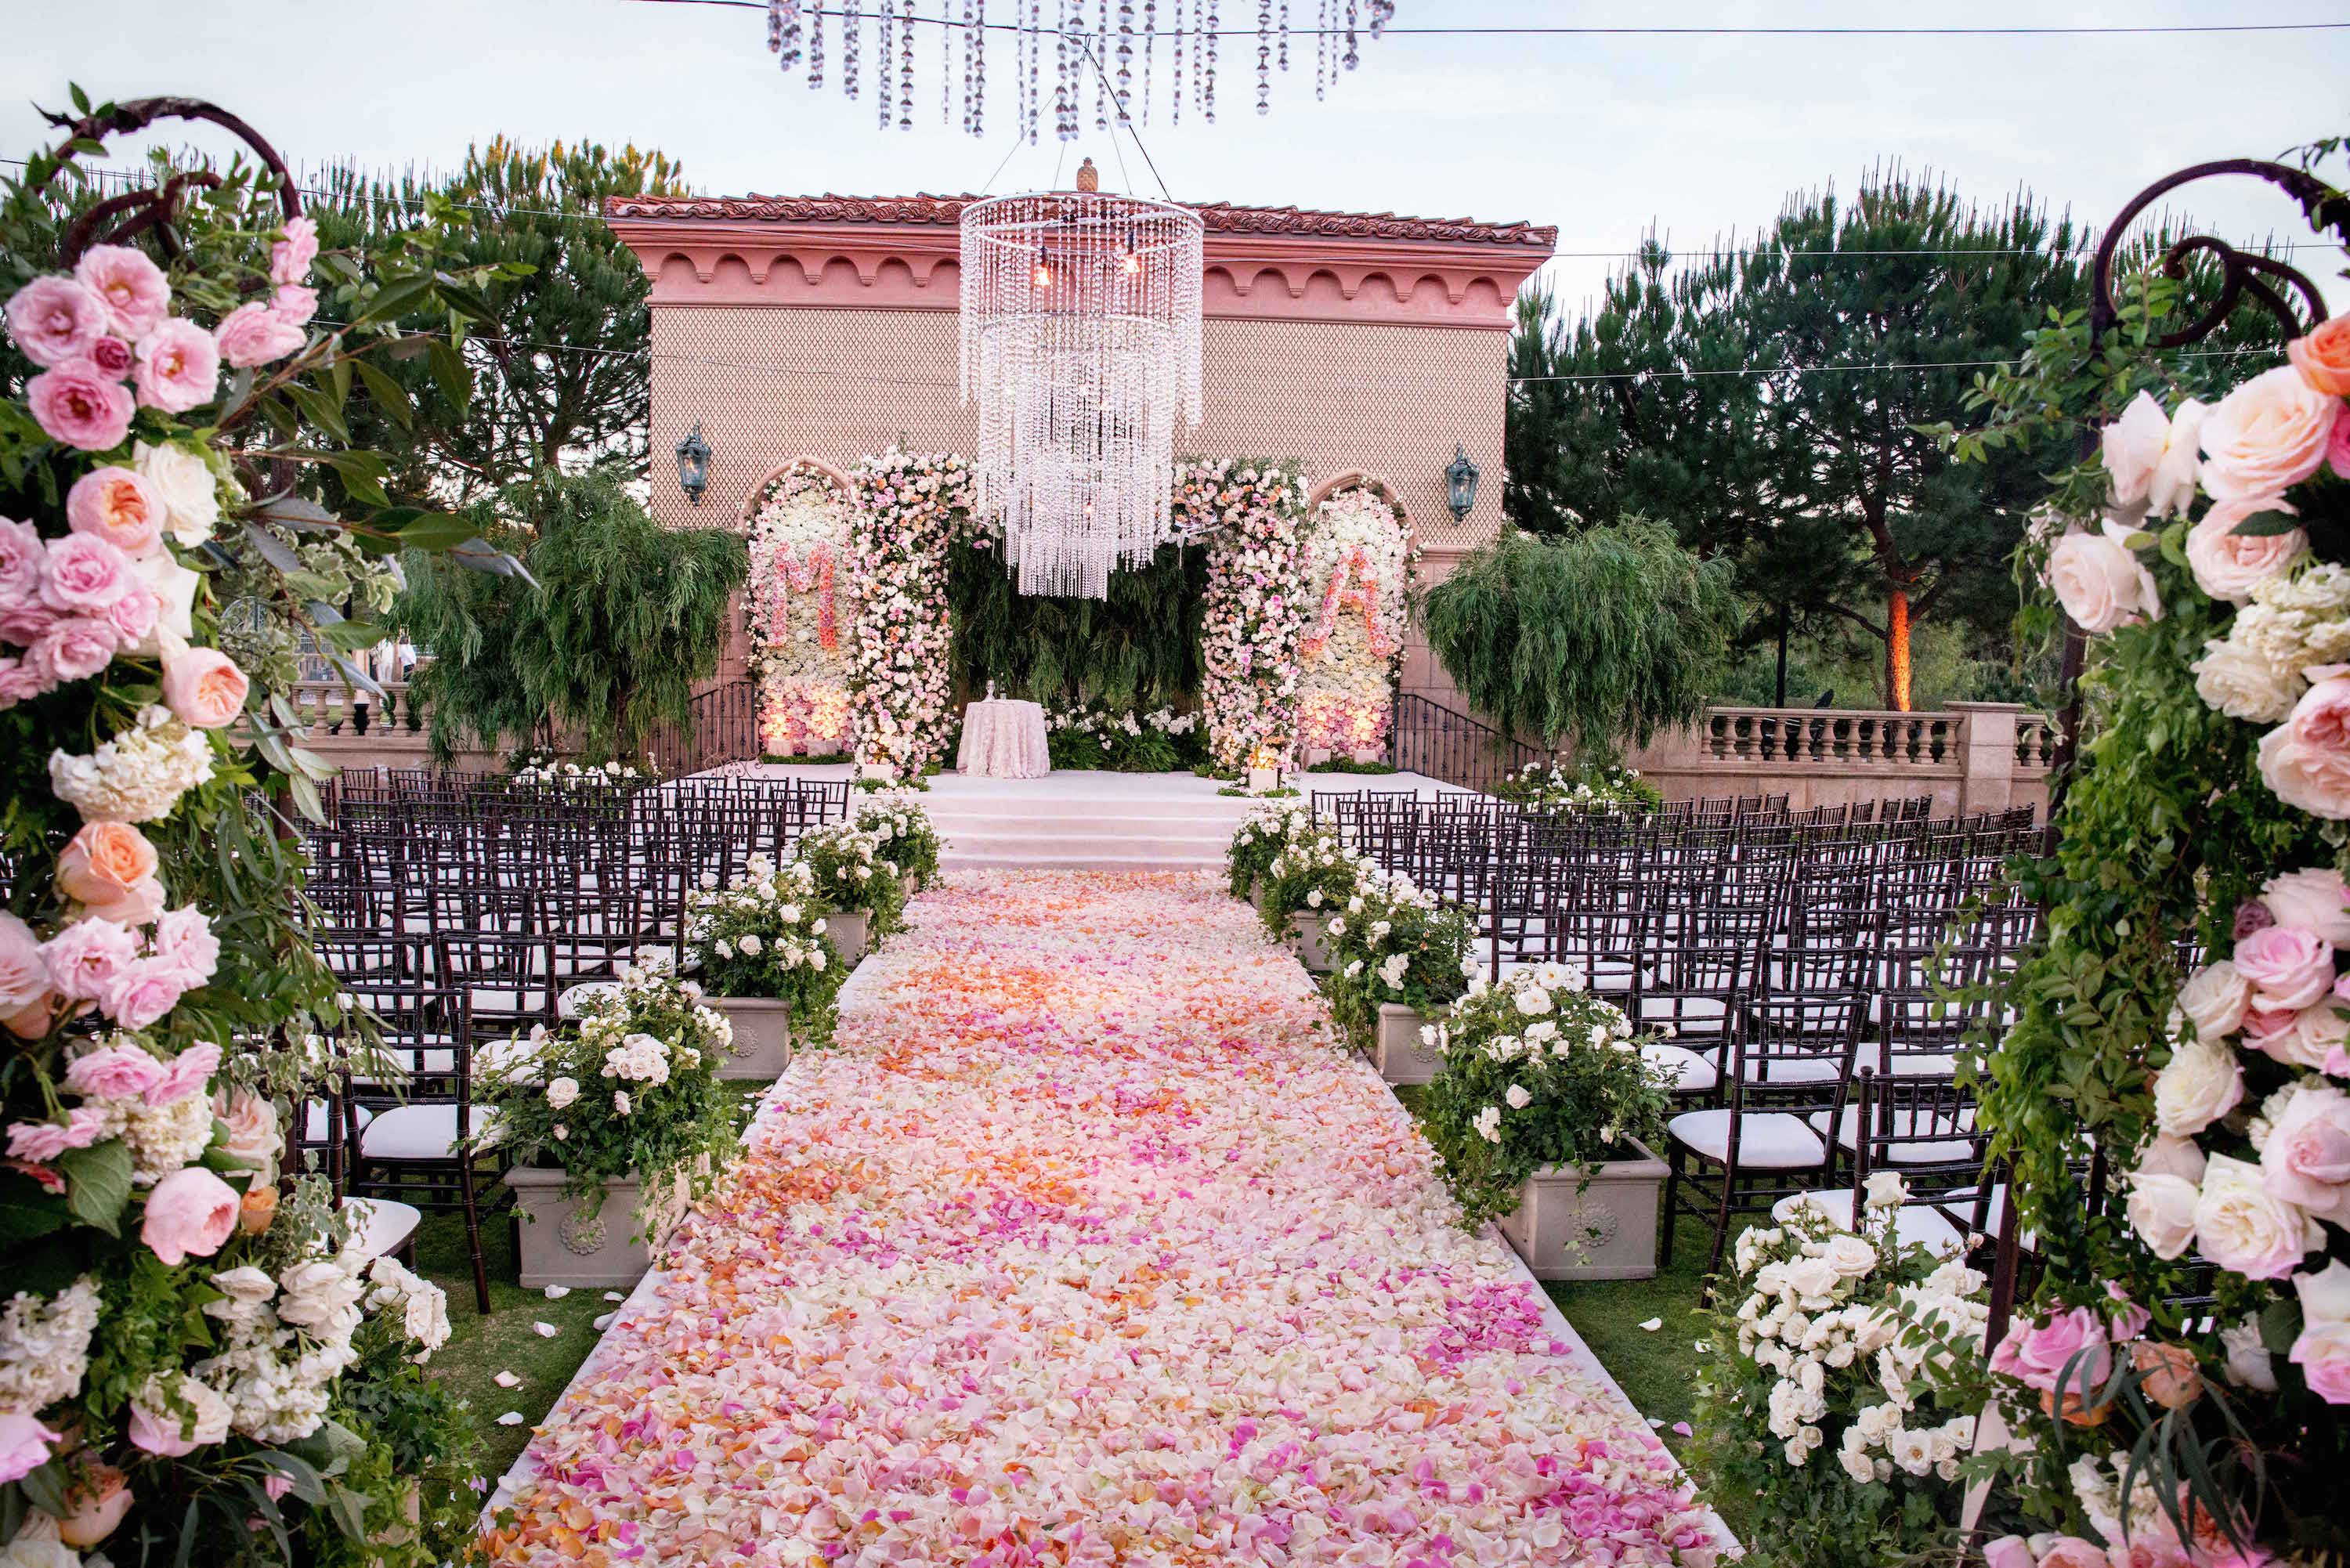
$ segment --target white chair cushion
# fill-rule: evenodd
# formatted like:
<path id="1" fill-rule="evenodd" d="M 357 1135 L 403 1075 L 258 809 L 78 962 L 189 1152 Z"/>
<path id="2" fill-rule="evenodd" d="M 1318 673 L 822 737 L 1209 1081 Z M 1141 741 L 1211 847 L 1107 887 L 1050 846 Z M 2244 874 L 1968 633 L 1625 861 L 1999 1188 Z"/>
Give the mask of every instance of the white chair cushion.
<path id="1" fill-rule="evenodd" d="M 1896 1218 L 1896 1238 L 1900 1243 L 1922 1245 L 1939 1256 L 1952 1256 L 1964 1249 L 1964 1233 L 1944 1215 L 1934 1209 L 1915 1204 L 1902 1205 Z M 1794 1194 L 1776 1202 L 1771 1210 L 1773 1220 L 1784 1224 L 1802 1206 L 1809 1206 L 1825 1216 L 1839 1231 L 1853 1231 L 1852 1214 L 1854 1193 L 1848 1189 Z"/>
<path id="2" fill-rule="evenodd" d="M 1974 1152 L 1973 1143 L 1963 1137 L 1893 1145 L 1882 1152 L 1887 1164 L 1950 1164 L 1967 1161 Z M 1937 1131 L 1938 1123 L 1929 1120 L 1920 1127 L 1915 1109 L 1896 1108 L 1889 1121 L 1893 1136 L 1903 1137 Z M 1857 1149 L 1857 1106 L 1847 1106 L 1843 1109 L 1837 1130 L 1838 1146 L 1850 1152 Z M 1814 1129 L 1824 1134 L 1828 1126 L 1827 1112 L 1814 1112 L 1806 1119 Z M 1972 1111 L 1961 1113 L 1960 1131 L 1972 1128 Z"/>
<path id="3" fill-rule="evenodd" d="M 1671 1067 L 1679 1075 L 1676 1091 L 1683 1094 L 1695 1095 L 1711 1093 L 1719 1084 L 1719 1074 L 1710 1058 L 1686 1047 L 1658 1042 L 1642 1044 L 1641 1054 L 1648 1062 Z"/>
<path id="4" fill-rule="evenodd" d="M 304 1131 L 301 1141 L 312 1145 L 323 1144 L 328 1141 L 332 1109 L 327 1101 L 312 1100 L 307 1105 Z M 373 1120 L 373 1112 L 365 1106 L 354 1107 L 354 1116 L 358 1126 L 363 1130 Z"/>
<path id="5" fill-rule="evenodd" d="M 1748 1084 L 1763 1087 L 1808 1085 L 1835 1083 L 1842 1072 L 1841 1057 L 1824 1054 L 1777 1054 L 1763 1060 L 1750 1061 L 1746 1065 Z"/>
<path id="6" fill-rule="evenodd" d="M 455 1156 L 458 1108 L 452 1102 L 395 1106 L 380 1112 L 360 1137 L 359 1145 L 362 1155 L 369 1158 L 393 1160 L 450 1159 Z M 470 1126 L 484 1142 L 494 1141 L 497 1119 L 494 1112 L 478 1106 L 472 1107 Z"/>
<path id="7" fill-rule="evenodd" d="M 558 995 L 556 1008 L 558 1018 L 564 1020 L 576 1019 L 579 1014 L 579 1003 L 588 996 L 617 993 L 622 989 L 619 982 L 612 981 L 593 981 L 569 987 Z"/>
<path id="8" fill-rule="evenodd" d="M 1720 998 L 1702 996 L 1681 997 L 1643 996 L 1640 1001 L 1640 1019 L 1642 1023 L 1679 1021 L 1683 1026 L 1711 1023 L 1718 1026 L 1726 1015 L 1726 1003 Z"/>
<path id="9" fill-rule="evenodd" d="M 352 1227 L 345 1250 L 347 1260 L 361 1269 L 375 1259 L 399 1251 L 413 1237 L 421 1222 L 421 1211 L 411 1205 L 389 1199 L 352 1197 L 345 1199 L 341 1209 Z"/>
<path id="10" fill-rule="evenodd" d="M 1819 1167 L 1825 1162 L 1825 1151 L 1820 1137 L 1794 1115 L 1783 1113 L 1747 1113 L 1741 1118 L 1739 1166 L 1746 1169 L 1795 1169 Z M 1726 1162 L 1731 1111 L 1725 1107 L 1684 1113 L 1670 1118 L 1668 1130 L 1672 1137 L 1697 1153 L 1719 1163 Z"/>

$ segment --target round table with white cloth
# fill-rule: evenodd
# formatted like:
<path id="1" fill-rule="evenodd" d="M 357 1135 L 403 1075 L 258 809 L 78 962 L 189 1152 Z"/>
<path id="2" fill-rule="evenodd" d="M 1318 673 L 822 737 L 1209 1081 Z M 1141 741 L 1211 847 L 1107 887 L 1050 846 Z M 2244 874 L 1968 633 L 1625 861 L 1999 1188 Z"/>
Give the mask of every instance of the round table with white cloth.
<path id="1" fill-rule="evenodd" d="M 1040 778 L 1051 773 L 1044 711 L 1037 702 L 1001 699 L 974 701 L 966 707 L 957 762 L 958 772 L 981 776 L 1013 778 Z"/>

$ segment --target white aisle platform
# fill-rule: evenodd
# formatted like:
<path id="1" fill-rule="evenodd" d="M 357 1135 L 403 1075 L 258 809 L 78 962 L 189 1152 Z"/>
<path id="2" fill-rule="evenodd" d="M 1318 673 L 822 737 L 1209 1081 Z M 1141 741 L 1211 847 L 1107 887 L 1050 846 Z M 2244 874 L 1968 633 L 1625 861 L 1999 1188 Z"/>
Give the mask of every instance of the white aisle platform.
<path id="1" fill-rule="evenodd" d="M 993 779 L 945 773 L 931 777 L 923 805 L 945 844 L 944 868 L 1006 867 L 1118 870 L 1220 869 L 1236 826 L 1253 803 L 1244 797 L 1221 795 L 1219 782 L 1185 774 L 1141 774 L 1064 771 L 1031 780 Z M 1466 793 L 1414 773 L 1385 775 L 1305 774 L 1295 781 L 1301 794 L 1412 790 L 1423 795 Z M 846 765 L 815 766 L 761 763 L 724 770 L 743 776 L 846 777 Z"/>

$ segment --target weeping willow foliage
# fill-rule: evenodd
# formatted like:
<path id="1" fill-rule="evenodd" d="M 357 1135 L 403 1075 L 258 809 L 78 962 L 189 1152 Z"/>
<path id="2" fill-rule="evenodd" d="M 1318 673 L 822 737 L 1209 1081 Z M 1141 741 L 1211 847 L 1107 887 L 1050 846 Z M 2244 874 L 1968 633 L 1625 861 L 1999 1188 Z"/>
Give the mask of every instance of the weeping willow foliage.
<path id="1" fill-rule="evenodd" d="M 1201 682 L 1200 631 L 1207 568 L 1205 549 L 1184 550 L 1163 544 L 1149 568 L 1112 574 L 1107 599 L 1020 596 L 997 550 L 957 549 L 950 553 L 953 677 L 964 690 L 981 690 L 992 678 L 1000 692 L 1064 707 L 1089 698 L 1116 710 L 1153 708 L 1196 696 Z"/>
<path id="2" fill-rule="evenodd" d="M 513 488 L 473 509 L 486 535 L 524 560 L 538 587 L 438 563 L 411 551 L 402 559 L 409 584 L 394 613 L 431 658 L 415 678 L 430 717 L 432 746 L 444 761 L 467 742 L 487 751 L 562 737 L 592 760 L 640 755 L 651 728 L 662 721 L 686 722 L 694 683 L 713 674 L 731 628 L 730 598 L 748 574 L 743 542 L 724 530 L 666 530 L 655 523 L 608 471 L 549 477 Z"/>
<path id="3" fill-rule="evenodd" d="M 1669 529 L 1637 517 L 1565 537 L 1541 538 L 1509 527 L 1427 592 L 1420 608 L 1431 648 L 1467 699 L 1509 735 L 1539 736 L 1547 748 L 1571 743 L 1587 759 L 1610 759 L 1626 744 L 1643 744 L 1658 731 L 1696 718 L 1725 663 L 1729 643 L 1742 618 L 1729 562 L 1703 560 L 1679 545 Z"/>

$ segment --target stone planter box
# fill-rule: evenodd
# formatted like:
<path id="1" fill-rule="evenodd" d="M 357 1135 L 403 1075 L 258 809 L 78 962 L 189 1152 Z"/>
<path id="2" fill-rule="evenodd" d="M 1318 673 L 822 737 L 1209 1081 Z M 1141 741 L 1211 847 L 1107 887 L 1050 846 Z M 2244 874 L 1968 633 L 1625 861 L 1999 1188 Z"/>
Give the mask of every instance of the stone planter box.
<path id="1" fill-rule="evenodd" d="M 1291 918 L 1297 955 L 1307 971 L 1316 974 L 1328 973 L 1334 966 L 1328 949 L 1326 923 L 1330 917 L 1325 910 L 1309 910 L 1294 911 Z"/>
<path id="2" fill-rule="evenodd" d="M 705 997 L 707 1004 L 728 1019 L 733 1033 L 733 1053 L 721 1062 L 718 1074 L 720 1079 L 772 1083 L 785 1069 L 791 1060 L 790 1002 L 779 999 L 720 997 Z"/>
<path id="3" fill-rule="evenodd" d="M 1639 1157 L 1599 1165 L 1579 1194 L 1582 1174 L 1573 1167 L 1551 1167 L 1536 1172 L 1523 1185 L 1520 1207 L 1495 1223 L 1537 1278 L 1584 1280 L 1646 1279 L 1657 1274 L 1659 1199 L 1669 1167 L 1643 1145 L 1634 1143 Z"/>
<path id="4" fill-rule="evenodd" d="M 521 1217 L 519 1281 L 524 1289 L 539 1290 L 550 1284 L 576 1288 L 622 1288 L 633 1285 L 649 1269 L 666 1235 L 686 1210 L 684 1179 L 681 1176 L 665 1213 L 655 1217 L 651 1242 L 631 1239 L 640 1221 L 636 1211 L 642 1193 L 635 1179 L 608 1183 L 604 1205 L 593 1220 L 581 1222 L 577 1205 L 565 1193 L 566 1173 L 559 1169 L 518 1167 L 506 1171 L 503 1180 L 515 1192 Z"/>
<path id="5" fill-rule="evenodd" d="M 1431 1021 L 1402 1003 L 1380 1003 L 1374 1061 L 1386 1083 L 1396 1085 L 1416 1085 L 1430 1083 L 1443 1065 L 1442 1053 L 1421 1042 L 1420 1029 Z"/>
<path id="6" fill-rule="evenodd" d="M 867 952 L 870 916 L 868 910 L 835 911 L 824 917 L 826 930 L 845 963 L 853 969 Z"/>

